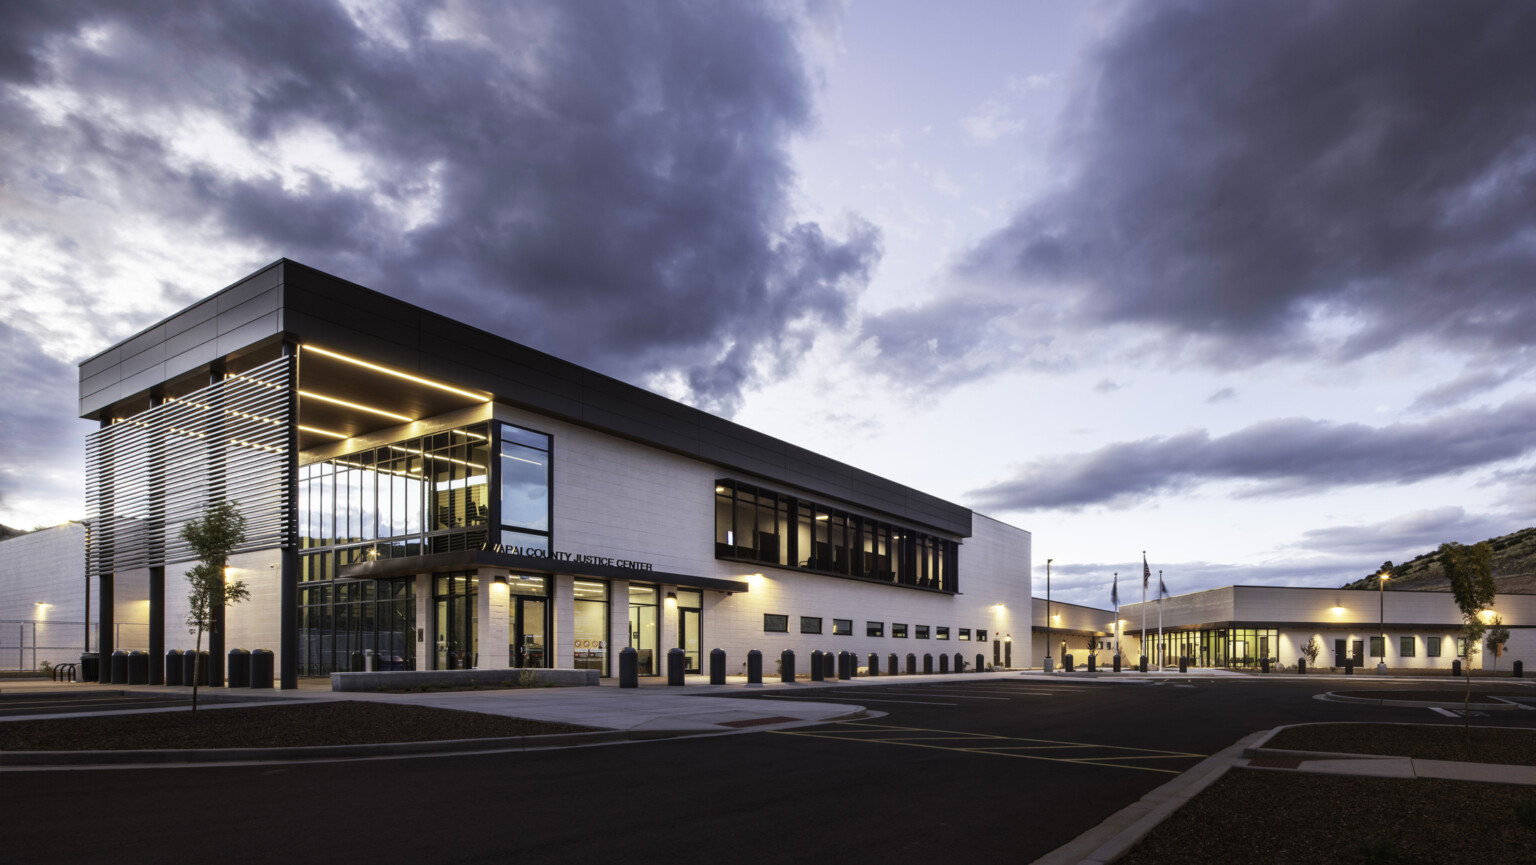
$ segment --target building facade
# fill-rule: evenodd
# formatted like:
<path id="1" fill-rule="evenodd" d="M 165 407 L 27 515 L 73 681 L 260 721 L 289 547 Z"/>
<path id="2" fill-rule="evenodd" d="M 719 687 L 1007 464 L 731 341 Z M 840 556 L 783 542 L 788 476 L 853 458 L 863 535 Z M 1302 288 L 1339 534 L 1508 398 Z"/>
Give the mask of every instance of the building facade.
<path id="1" fill-rule="evenodd" d="M 1184 656 L 1194 666 L 1246 669 L 1260 666 L 1262 659 L 1292 667 L 1305 656 L 1304 648 L 1315 639 L 1319 650 L 1316 667 L 1374 666 L 1383 660 L 1389 668 L 1448 669 L 1461 654 L 1460 642 L 1461 613 L 1448 592 L 1387 591 L 1263 586 L 1230 586 L 1166 598 L 1162 605 L 1162 634 L 1157 631 L 1159 608 L 1155 602 L 1147 601 L 1145 646 L 1150 663 L 1176 664 Z M 1510 669 L 1516 659 L 1528 664 L 1536 658 L 1536 595 L 1500 594 L 1483 617 L 1488 622 L 1497 614 L 1511 635 L 1497 655 L 1485 646 L 1474 647 L 1474 665 L 1486 669 Z M 1142 603 L 1121 606 L 1120 621 L 1127 658 L 1136 659 L 1142 651 Z"/>
<path id="2" fill-rule="evenodd" d="M 38 529 L 0 542 L 0 671 L 34 671 L 44 665 L 78 661 L 82 645 L 95 644 L 95 622 L 86 599 L 85 524 L 71 521 L 55 527 Z M 125 640 L 133 641 L 143 635 L 141 611 L 127 606 L 118 612 Z"/>
<path id="3" fill-rule="evenodd" d="M 230 647 L 273 649 L 283 687 L 364 662 L 385 669 L 571 667 L 615 672 L 615 647 L 635 646 L 643 674 L 659 674 L 667 651 L 682 648 L 689 669 L 706 669 L 710 649 L 722 648 L 737 673 L 751 648 L 774 659 L 781 650 L 960 656 L 1000 664 L 1030 602 L 1030 534 L 955 505 L 294 262 L 281 260 L 81 364 L 80 414 L 101 424 L 87 444 L 88 570 L 102 623 L 112 624 L 124 592 L 145 603 L 149 653 L 187 647 L 183 574 L 192 563 L 179 529 L 214 500 L 234 501 L 247 520 L 247 540 L 230 562 L 230 577 L 246 582 L 252 598 L 230 609 L 209 647 L 215 659 Z M 108 626 L 100 648 L 113 650 Z"/>

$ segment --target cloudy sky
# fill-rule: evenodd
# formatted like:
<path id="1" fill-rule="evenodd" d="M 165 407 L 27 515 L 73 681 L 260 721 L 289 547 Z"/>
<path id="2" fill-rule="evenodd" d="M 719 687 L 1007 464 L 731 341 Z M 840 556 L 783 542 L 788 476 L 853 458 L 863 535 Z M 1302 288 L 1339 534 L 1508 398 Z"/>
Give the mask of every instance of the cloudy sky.
<path id="1" fill-rule="evenodd" d="M 0 469 L 0 523 L 25 528 L 82 516 L 83 437 L 92 426 L 74 417 L 78 361 L 278 257 L 292 258 L 672 396 L 1034 531 L 1036 576 L 1052 557 L 1054 596 L 1103 606 L 1113 573 L 1139 574 L 1142 550 L 1176 592 L 1234 583 L 1335 585 L 1449 540 L 1474 541 L 1536 522 L 1536 4 L 1427 2 L 1067 4 L 997 2 L 615 3 L 608 2 L 220 2 L 0 4 L 0 423 L 9 458 Z"/>

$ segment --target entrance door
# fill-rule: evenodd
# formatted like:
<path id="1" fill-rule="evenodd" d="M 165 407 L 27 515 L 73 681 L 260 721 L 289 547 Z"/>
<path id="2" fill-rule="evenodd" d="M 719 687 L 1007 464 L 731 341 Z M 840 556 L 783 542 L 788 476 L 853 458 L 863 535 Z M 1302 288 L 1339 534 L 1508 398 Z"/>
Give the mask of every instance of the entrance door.
<path id="1" fill-rule="evenodd" d="M 1334 644 L 1334 667 L 1344 667 L 1346 659 L 1346 639 L 1335 639 Z"/>
<path id="2" fill-rule="evenodd" d="M 993 662 L 994 666 L 1001 666 L 1001 640 L 994 638 L 992 642 L 993 654 Z"/>
<path id="3" fill-rule="evenodd" d="M 1353 662 L 1356 667 L 1363 667 L 1364 651 L 1364 640 L 1354 640 L 1352 643 L 1352 650 Z"/>
<path id="4" fill-rule="evenodd" d="M 548 666 L 546 646 L 547 611 L 548 600 L 542 598 L 515 596 L 511 600 L 511 616 L 509 636 L 512 645 L 509 659 L 512 666 L 518 668 L 542 668 Z"/>
<path id="5" fill-rule="evenodd" d="M 446 575 L 435 578 L 435 614 L 434 619 L 436 648 L 435 669 L 471 669 L 477 665 L 476 595 L 478 587 L 478 577 L 471 574 Z"/>
<path id="6" fill-rule="evenodd" d="M 1011 654 L 1012 645 L 1011 640 L 1006 640 L 1004 647 L 1004 667 L 1010 669 L 1012 668 Z"/>
<path id="7" fill-rule="evenodd" d="M 679 608 L 679 647 L 683 650 L 685 658 L 685 672 L 697 674 L 700 670 L 700 610 Z"/>

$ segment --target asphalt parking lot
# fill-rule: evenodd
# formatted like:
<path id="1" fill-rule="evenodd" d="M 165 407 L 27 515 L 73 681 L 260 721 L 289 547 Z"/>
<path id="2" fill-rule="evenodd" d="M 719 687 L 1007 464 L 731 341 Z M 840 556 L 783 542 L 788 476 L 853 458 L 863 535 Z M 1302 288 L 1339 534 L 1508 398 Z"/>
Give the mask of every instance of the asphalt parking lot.
<path id="1" fill-rule="evenodd" d="M 1347 684 L 1322 678 L 1192 680 L 1126 684 L 956 678 L 950 681 L 794 688 L 796 698 L 864 705 L 881 716 L 788 730 L 539 752 L 299 764 L 6 773 L 0 788 L 0 841 L 14 862 L 205 862 L 211 854 L 230 862 L 342 858 L 378 862 L 561 862 L 649 860 L 763 862 L 995 857 L 1026 863 L 1054 849 L 1203 759 L 1255 730 L 1304 721 L 1370 720 L 1460 724 L 1426 709 L 1323 702 L 1312 696 Z M 1536 728 L 1536 711 L 1515 709 L 1476 722 Z M 782 701 L 784 691 L 737 692 L 736 699 Z M 1346 682 L 1351 691 L 1402 685 L 1362 679 Z"/>

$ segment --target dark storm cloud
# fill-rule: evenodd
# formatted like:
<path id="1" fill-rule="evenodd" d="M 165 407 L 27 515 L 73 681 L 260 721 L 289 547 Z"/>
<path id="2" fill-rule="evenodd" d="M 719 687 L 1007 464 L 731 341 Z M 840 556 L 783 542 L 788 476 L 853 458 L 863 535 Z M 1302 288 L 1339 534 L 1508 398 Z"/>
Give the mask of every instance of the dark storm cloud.
<path id="1" fill-rule="evenodd" d="M 6 442 L 6 458 L 0 466 L 0 509 L 20 510 L 19 501 L 74 497 L 83 509 L 78 475 L 74 468 L 83 462 L 83 442 L 88 426 L 76 419 L 77 369 L 46 354 L 26 328 L 0 322 L 0 344 L 7 348 L 0 352 L 0 381 L 5 381 L 5 405 L 0 411 L 0 438 Z M 29 520 L 24 510 L 17 519 L 17 528 L 29 529 L 45 517 Z M 57 466 L 69 466 L 63 475 L 53 470 Z"/>
<path id="2" fill-rule="evenodd" d="M 1449 541 L 1472 543 L 1504 534 L 1521 527 L 1505 516 L 1487 515 L 1469 515 L 1462 507 L 1445 506 L 1405 514 L 1371 525 L 1332 526 L 1306 531 L 1298 546 L 1322 552 L 1347 554 L 1366 553 L 1377 556 L 1382 560 L 1394 559 L 1400 561 L 1434 549 L 1440 544 Z"/>
<path id="3" fill-rule="evenodd" d="M 1526 396 L 1493 409 L 1462 410 L 1421 423 L 1373 427 L 1296 418 L 1265 421 L 1214 439 L 1203 431 L 1110 444 L 1092 452 L 1048 457 L 1026 464 L 1012 479 L 969 493 L 976 506 L 990 510 L 1027 510 L 1121 504 L 1207 483 L 1226 481 L 1252 482 L 1239 496 L 1288 495 L 1317 492 L 1341 486 L 1376 483 L 1405 483 L 1467 471 L 1536 452 L 1536 396 Z"/>
<path id="4" fill-rule="evenodd" d="M 1089 330 L 1124 323 L 1164 337 L 1170 350 L 1194 337 L 1205 360 L 1223 367 L 1281 357 L 1358 357 L 1418 336 L 1474 353 L 1526 349 L 1536 321 L 1536 5 L 1523 2 L 1477 3 L 1307 0 L 1283 3 L 1159 3 L 1127 5 L 1124 18 L 1085 58 L 1060 134 L 1061 184 L 1014 215 L 1009 225 L 976 244 L 955 277 L 981 296 L 1021 308 L 1042 298 L 1069 314 L 1068 325 Z M 996 327 L 994 311 L 947 324 L 958 346 Z M 903 340 L 893 333 L 900 311 L 875 322 L 898 349 Z"/>
<path id="5" fill-rule="evenodd" d="M 1494 389 L 1515 378 L 1520 370 L 1512 368 L 1503 370 L 1471 370 L 1447 382 L 1421 392 L 1409 407 L 1409 411 L 1435 411 L 1456 405 Z"/>
<path id="6" fill-rule="evenodd" d="M 36 5 L 11 15 L 27 27 L 0 40 L 0 79 L 33 82 L 73 95 L 52 112 L 7 90 L 5 132 L 20 144 L 1 160 L 7 175 L 32 175 L 37 196 L 121 193 L 105 205 L 154 214 L 173 226 L 212 232 L 264 259 L 292 257 L 549 351 L 633 380 L 668 373 L 705 406 L 729 412 L 758 371 L 791 366 L 820 327 L 841 325 L 881 252 L 878 231 L 853 217 L 832 236 L 822 225 L 795 222 L 787 204 L 793 177 L 785 147 L 812 122 L 813 83 L 798 45 L 794 11 L 755 3 L 596 4 L 553 2 L 383 5 L 355 20 L 338 3 L 276 0 L 267 3 L 70 5 L 78 22 Z M 183 123 L 215 117 L 257 148 L 271 148 L 324 133 L 367 168 L 363 185 L 320 174 L 230 173 L 175 153 Z"/>

